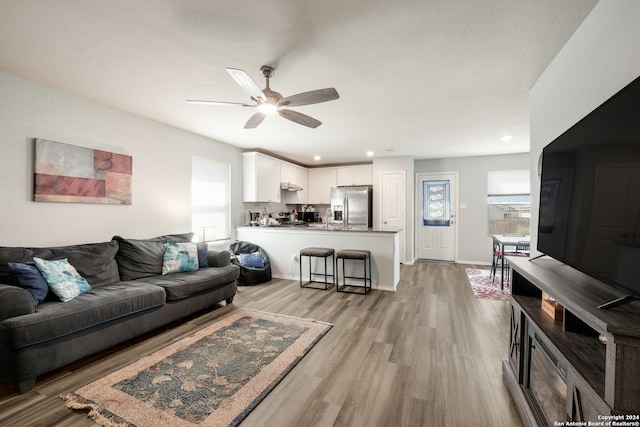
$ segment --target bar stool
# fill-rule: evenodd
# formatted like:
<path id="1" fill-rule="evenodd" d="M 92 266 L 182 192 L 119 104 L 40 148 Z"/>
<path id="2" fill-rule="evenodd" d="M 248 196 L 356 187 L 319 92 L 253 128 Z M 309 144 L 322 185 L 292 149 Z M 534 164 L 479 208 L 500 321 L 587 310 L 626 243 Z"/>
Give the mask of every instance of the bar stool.
<path id="1" fill-rule="evenodd" d="M 331 264 L 333 269 L 334 265 L 335 255 L 334 249 L 317 247 L 310 247 L 300 250 L 300 288 L 307 288 L 327 290 L 333 287 L 335 283 L 335 271 L 332 271 L 332 274 L 328 274 L 327 265 L 327 258 L 332 256 Z M 320 258 L 324 258 L 324 273 L 314 272 L 312 270 L 312 257 Z M 303 283 L 302 268 L 302 257 L 305 256 L 309 258 L 309 280 Z M 325 280 L 322 282 L 313 280 L 313 276 L 322 276 Z M 324 287 L 313 286 L 313 284 L 323 284 Z M 328 282 L 327 278 L 331 278 L 331 283 Z"/>
<path id="2" fill-rule="evenodd" d="M 337 278 L 336 288 L 337 292 L 354 293 L 366 295 L 371 289 L 371 251 L 367 250 L 345 249 L 337 252 L 336 259 L 336 270 L 335 270 Z M 346 276 L 345 269 L 345 260 L 359 260 L 363 261 L 363 276 Z M 363 280 L 364 285 L 346 284 L 346 279 L 359 279 Z M 342 280 L 343 284 L 341 287 L 338 272 L 338 264 L 340 259 L 342 259 Z M 368 262 L 368 276 L 367 273 L 367 260 Z M 359 287 L 364 291 L 358 291 Z"/>

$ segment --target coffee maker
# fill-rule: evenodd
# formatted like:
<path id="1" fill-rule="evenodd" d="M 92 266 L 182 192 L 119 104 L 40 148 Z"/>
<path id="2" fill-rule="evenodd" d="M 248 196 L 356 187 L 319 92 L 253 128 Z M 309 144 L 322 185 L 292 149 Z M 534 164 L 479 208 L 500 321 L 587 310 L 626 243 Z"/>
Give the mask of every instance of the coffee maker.
<path id="1" fill-rule="evenodd" d="M 253 226 L 259 226 L 259 223 L 261 215 L 262 215 L 261 212 L 257 211 L 251 211 L 249 212 L 250 220 L 250 225 Z"/>

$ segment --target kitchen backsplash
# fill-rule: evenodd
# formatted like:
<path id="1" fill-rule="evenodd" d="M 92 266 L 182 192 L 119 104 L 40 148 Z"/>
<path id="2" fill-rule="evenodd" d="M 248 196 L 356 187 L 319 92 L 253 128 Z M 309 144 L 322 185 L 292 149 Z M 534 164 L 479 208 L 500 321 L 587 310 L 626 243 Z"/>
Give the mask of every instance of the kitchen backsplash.
<path id="1" fill-rule="evenodd" d="M 280 212 L 291 212 L 293 209 L 300 210 L 306 205 L 288 205 L 283 203 L 265 202 L 244 202 L 244 216 L 245 224 L 250 224 L 250 217 L 249 213 L 254 211 L 261 212 L 266 208 L 269 213 Z M 327 209 L 330 205 L 314 205 L 320 216 L 324 217 Z"/>

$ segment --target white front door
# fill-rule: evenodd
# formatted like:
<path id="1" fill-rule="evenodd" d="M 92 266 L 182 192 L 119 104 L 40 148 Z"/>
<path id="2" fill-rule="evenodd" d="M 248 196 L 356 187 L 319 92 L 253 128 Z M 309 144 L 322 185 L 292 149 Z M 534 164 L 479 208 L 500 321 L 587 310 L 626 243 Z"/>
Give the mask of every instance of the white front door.
<path id="1" fill-rule="evenodd" d="M 381 215 L 382 229 L 396 230 L 400 230 L 399 242 L 400 258 L 401 262 L 406 261 L 405 253 L 405 244 L 406 240 L 405 231 L 406 227 L 405 223 L 406 199 L 406 175 L 404 171 L 396 172 L 381 172 L 381 186 L 382 190 L 381 205 Z"/>
<path id="2" fill-rule="evenodd" d="M 417 222 L 416 226 L 417 258 L 442 261 L 455 261 L 455 249 L 457 224 L 457 173 L 446 173 L 428 174 L 417 174 L 418 201 L 419 205 Z"/>

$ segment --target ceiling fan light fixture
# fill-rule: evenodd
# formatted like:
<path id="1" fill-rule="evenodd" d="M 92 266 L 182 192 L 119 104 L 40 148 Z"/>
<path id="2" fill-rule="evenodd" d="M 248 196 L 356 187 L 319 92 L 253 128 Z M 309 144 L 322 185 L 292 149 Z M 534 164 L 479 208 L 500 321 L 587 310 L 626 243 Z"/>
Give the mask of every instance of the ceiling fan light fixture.
<path id="1" fill-rule="evenodd" d="M 239 105 L 249 107 L 255 107 L 259 110 L 250 117 L 243 127 L 246 129 L 252 129 L 258 126 L 266 116 L 277 113 L 283 118 L 312 129 L 320 126 L 323 122 L 304 114 L 287 108 L 320 103 L 338 99 L 339 95 L 335 88 L 326 88 L 304 92 L 285 97 L 270 88 L 269 81 L 275 71 L 273 67 L 265 65 L 261 67 L 261 71 L 266 80 L 266 87 L 262 90 L 245 71 L 239 69 L 227 68 L 227 72 L 238 85 L 249 95 L 251 102 L 246 103 L 194 100 L 186 100 L 190 103 L 197 103 L 209 105 Z"/>
<path id="2" fill-rule="evenodd" d="M 269 103 L 262 103 L 257 106 L 258 111 L 266 115 L 270 115 L 275 113 L 278 111 L 278 107 L 276 105 Z"/>

